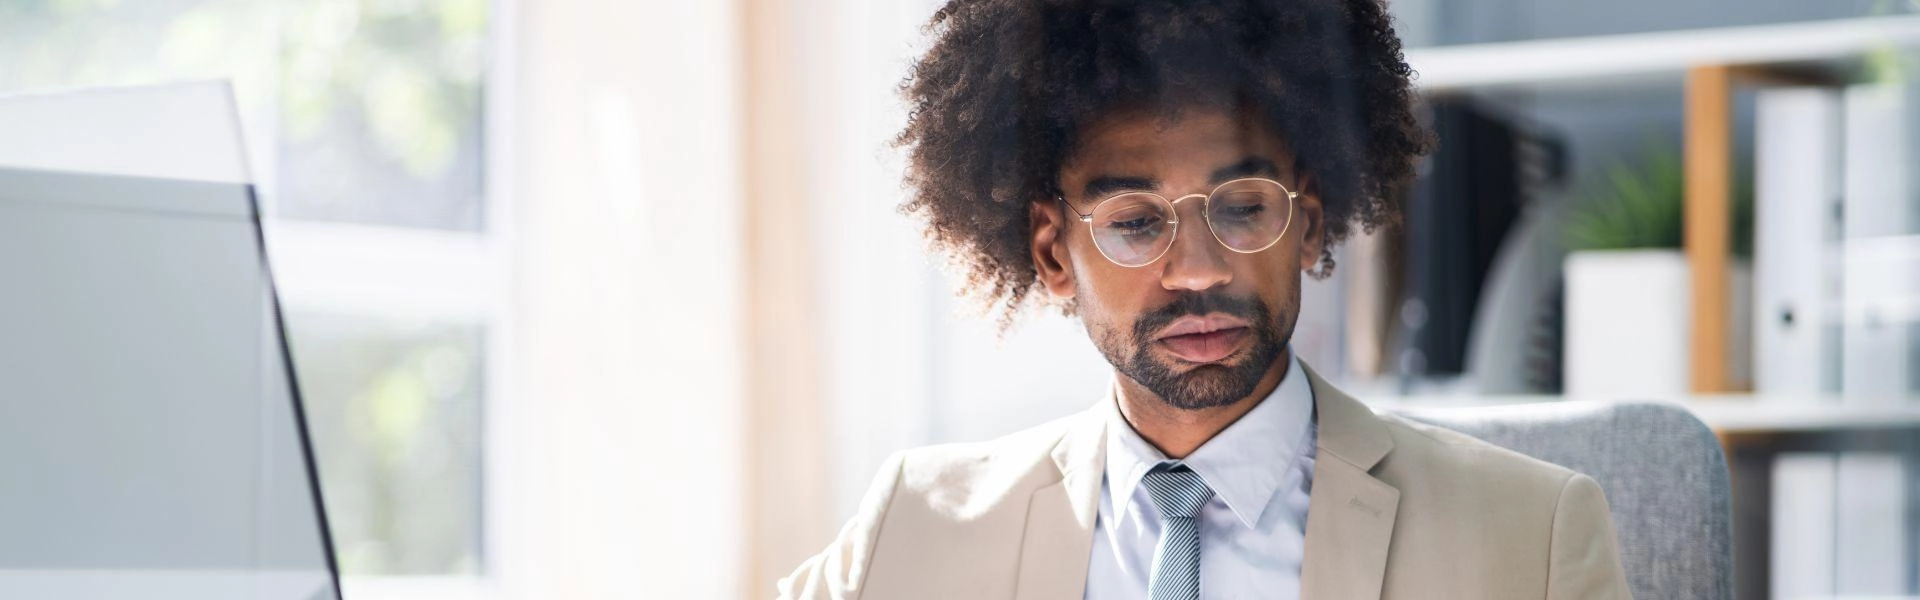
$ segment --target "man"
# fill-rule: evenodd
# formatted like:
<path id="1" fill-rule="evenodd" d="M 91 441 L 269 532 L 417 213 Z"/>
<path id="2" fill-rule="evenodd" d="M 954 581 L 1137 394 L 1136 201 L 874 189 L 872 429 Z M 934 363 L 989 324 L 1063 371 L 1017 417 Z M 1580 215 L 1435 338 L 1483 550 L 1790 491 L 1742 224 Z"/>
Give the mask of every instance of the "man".
<path id="1" fill-rule="evenodd" d="M 915 449 L 891 457 L 840 537 L 778 584 L 782 597 L 891 599 L 1502 598 L 1627 598 L 1607 503 L 1593 479 L 1451 432 L 1375 414 L 1297 361 L 1287 345 L 1298 318 L 1301 272 L 1324 276 L 1333 268 L 1330 249 L 1353 230 L 1391 224 L 1400 211 L 1396 194 L 1431 143 L 1410 112 L 1409 71 L 1379 0 L 955 0 L 932 18 L 933 43 L 903 88 L 913 111 L 900 140 L 910 153 L 908 210 L 926 220 L 929 236 L 965 270 L 968 290 L 1010 323 L 1016 311 L 1048 305 L 1077 315 L 1116 373 L 1108 397 L 1086 412 L 990 442 Z"/>

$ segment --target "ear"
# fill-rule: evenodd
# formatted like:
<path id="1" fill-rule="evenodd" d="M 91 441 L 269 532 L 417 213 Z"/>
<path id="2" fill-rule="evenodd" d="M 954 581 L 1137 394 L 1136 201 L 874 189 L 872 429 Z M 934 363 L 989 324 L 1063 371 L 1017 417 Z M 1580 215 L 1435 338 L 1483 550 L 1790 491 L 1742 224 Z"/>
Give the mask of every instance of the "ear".
<path id="1" fill-rule="evenodd" d="M 1075 296 L 1074 276 L 1065 237 L 1068 228 L 1066 218 L 1049 202 L 1038 201 L 1029 203 L 1029 215 L 1031 242 L 1031 256 L 1037 277 L 1053 296 L 1060 299 L 1069 299 Z"/>
<path id="2" fill-rule="evenodd" d="M 1301 193 L 1295 200 L 1295 225 L 1304 225 L 1300 239 L 1299 254 L 1300 269 L 1304 271 L 1312 271 L 1318 266 L 1324 246 L 1325 233 L 1324 207 L 1321 201 L 1316 179 L 1311 173 L 1304 173 L 1300 179 Z"/>

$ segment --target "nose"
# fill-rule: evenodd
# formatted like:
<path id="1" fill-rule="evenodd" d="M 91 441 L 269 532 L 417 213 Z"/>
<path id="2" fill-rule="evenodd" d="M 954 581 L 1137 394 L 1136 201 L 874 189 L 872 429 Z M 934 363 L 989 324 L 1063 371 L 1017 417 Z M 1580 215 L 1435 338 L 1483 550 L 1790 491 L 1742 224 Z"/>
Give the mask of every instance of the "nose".
<path id="1" fill-rule="evenodd" d="M 1191 205 L 1187 210 L 1193 214 L 1181 214 L 1178 232 L 1163 260 L 1162 285 L 1167 290 L 1201 291 L 1231 282 L 1232 273 L 1222 253 L 1228 251 L 1212 235 L 1204 215 L 1204 196 L 1182 197 L 1174 202 L 1176 213 L 1180 212 L 1183 204 Z"/>

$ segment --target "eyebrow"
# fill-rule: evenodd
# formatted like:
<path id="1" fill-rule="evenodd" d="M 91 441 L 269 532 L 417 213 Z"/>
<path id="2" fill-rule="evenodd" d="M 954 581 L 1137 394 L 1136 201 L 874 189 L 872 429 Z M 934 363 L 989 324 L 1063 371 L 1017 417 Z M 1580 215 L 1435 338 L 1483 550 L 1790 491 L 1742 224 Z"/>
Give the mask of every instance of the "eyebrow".
<path id="1" fill-rule="evenodd" d="M 1156 191 L 1159 187 L 1159 182 L 1151 177 L 1128 176 L 1099 176 L 1089 181 L 1084 188 L 1082 197 L 1088 199 L 1103 199 L 1124 191 Z M 1216 185 L 1230 180 L 1254 176 L 1276 177 L 1280 175 L 1278 166 L 1272 161 L 1263 157 L 1249 156 L 1234 164 L 1217 169 L 1211 174 L 1210 183 Z"/>
<path id="2" fill-rule="evenodd" d="M 1261 157 L 1250 156 L 1235 164 L 1217 170 L 1212 174 L 1210 182 L 1215 185 L 1231 180 L 1249 177 L 1277 177 L 1281 174 L 1277 165 L 1271 160 Z"/>
<path id="3" fill-rule="evenodd" d="M 1085 186 L 1083 198 L 1091 200 L 1100 200 L 1123 191 L 1152 191 L 1158 189 L 1159 185 L 1157 180 L 1145 177 L 1121 176 L 1100 176 L 1089 181 Z"/>

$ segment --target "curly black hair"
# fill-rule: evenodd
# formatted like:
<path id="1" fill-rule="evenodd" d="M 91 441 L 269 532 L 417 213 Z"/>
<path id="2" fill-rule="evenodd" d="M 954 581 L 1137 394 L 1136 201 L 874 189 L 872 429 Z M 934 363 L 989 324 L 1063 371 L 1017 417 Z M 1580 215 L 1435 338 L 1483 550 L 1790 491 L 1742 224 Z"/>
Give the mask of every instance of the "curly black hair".
<path id="1" fill-rule="evenodd" d="M 1416 159 L 1430 150 L 1433 136 L 1413 117 L 1411 75 L 1382 0 L 950 0 L 926 25 L 933 42 L 900 86 L 911 112 L 895 143 L 906 150 L 909 197 L 900 209 L 924 220 L 929 241 L 964 270 L 961 293 L 975 297 L 1007 327 L 1039 286 L 1030 253 L 1029 202 L 1051 200 L 1058 175 L 1082 129 L 1115 109 L 1142 108 L 1171 113 L 1186 107 L 1223 104 L 1261 116 L 1294 148 L 1300 168 L 1315 176 L 1325 216 L 1325 249 L 1312 276 L 1325 278 L 1334 266 L 1331 251 L 1358 224 L 1367 232 L 1399 222 L 1399 189 L 1411 179 Z"/>

